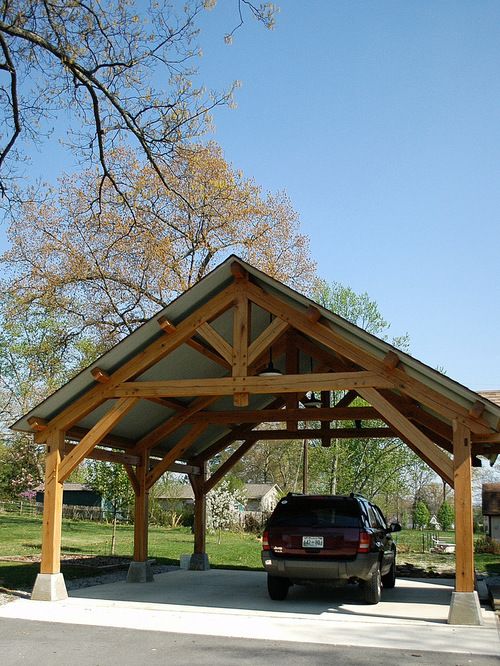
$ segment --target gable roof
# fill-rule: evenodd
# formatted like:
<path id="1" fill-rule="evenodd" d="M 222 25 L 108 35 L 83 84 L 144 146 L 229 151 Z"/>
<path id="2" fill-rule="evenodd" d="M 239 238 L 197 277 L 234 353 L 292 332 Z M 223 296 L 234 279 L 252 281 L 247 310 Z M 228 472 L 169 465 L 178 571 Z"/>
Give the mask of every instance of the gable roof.
<path id="1" fill-rule="evenodd" d="M 408 375 L 467 410 L 471 409 L 479 399 L 484 405 L 482 419 L 495 431 L 500 418 L 500 406 L 488 399 L 488 395 L 480 395 L 371 334 L 315 303 L 308 298 L 274 279 L 237 257 L 233 254 L 200 281 L 115 346 L 15 423 L 11 428 L 24 432 L 33 432 L 28 420 L 34 416 L 50 421 L 70 404 L 95 386 L 95 381 L 90 372 L 93 368 L 99 368 L 111 374 L 129 360 L 142 352 L 152 343 L 165 335 L 158 323 L 159 317 L 165 317 L 176 326 L 215 295 L 234 282 L 231 265 L 236 261 L 246 270 L 253 284 L 290 306 L 303 312 L 311 306 L 316 307 L 325 323 L 346 341 L 380 361 L 391 351 L 397 353 L 400 361 L 399 367 Z M 222 377 L 228 375 L 224 368 L 187 345 L 183 344 L 139 376 L 136 381 Z M 141 399 L 112 431 L 111 435 L 135 442 L 176 413 L 173 409 Z M 186 460 L 201 453 L 222 436 L 230 431 L 229 426 L 211 424 L 186 452 Z M 76 427 L 88 430 L 106 413 L 112 401 L 108 400 L 78 421 Z M 210 324 L 228 342 L 232 337 L 232 320 L 226 312 Z M 262 308 L 256 307 L 252 317 L 252 329 L 255 337 L 265 329 L 269 322 L 269 316 Z M 157 445 L 166 451 L 174 447 L 187 431 L 187 427 L 181 427 Z M 272 403 L 273 395 L 250 395 L 250 409 L 261 409 Z M 207 410 L 233 409 L 232 397 L 222 397 L 217 400 L 217 408 L 212 405 Z M 439 418 L 439 414 L 423 404 L 421 408 Z M 298 368 L 307 374 L 309 367 Z M 182 399 L 181 403 L 188 405 L 190 400 Z"/>

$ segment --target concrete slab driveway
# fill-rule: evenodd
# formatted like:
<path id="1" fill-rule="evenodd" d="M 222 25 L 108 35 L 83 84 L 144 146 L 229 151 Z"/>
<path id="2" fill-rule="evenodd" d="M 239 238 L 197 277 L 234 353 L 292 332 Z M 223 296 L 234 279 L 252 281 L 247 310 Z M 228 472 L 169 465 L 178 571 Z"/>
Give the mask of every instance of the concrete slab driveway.
<path id="1" fill-rule="evenodd" d="M 500 643 L 496 618 L 494 612 L 483 609 L 484 625 L 480 627 L 451 626 L 446 623 L 453 582 L 440 579 L 399 579 L 395 589 L 383 591 L 382 602 L 375 606 L 366 605 L 356 585 L 335 589 L 292 587 L 286 602 L 273 602 L 268 598 L 265 573 L 259 572 L 214 570 L 203 572 L 175 570 L 155 577 L 155 583 L 137 584 L 116 583 L 71 591 L 69 599 L 61 602 L 35 602 L 21 599 L 0 608 L 0 617 L 130 628 L 191 634 L 342 645 L 350 645 L 465 653 L 483 655 L 498 655 Z"/>

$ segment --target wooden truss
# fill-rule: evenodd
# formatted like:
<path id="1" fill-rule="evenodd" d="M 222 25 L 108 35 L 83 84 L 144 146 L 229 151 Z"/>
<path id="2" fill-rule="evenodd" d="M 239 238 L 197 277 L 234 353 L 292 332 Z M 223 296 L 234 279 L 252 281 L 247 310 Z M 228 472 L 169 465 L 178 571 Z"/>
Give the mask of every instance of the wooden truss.
<path id="1" fill-rule="evenodd" d="M 94 386 L 47 422 L 35 416 L 29 420 L 37 442 L 47 445 L 43 541 L 41 573 L 59 572 L 62 483 L 85 457 L 124 464 L 136 496 L 134 560 L 141 562 L 147 560 L 147 501 L 149 490 L 165 471 L 174 469 L 188 473 L 195 493 L 195 552 L 202 553 L 205 547 L 205 496 L 259 439 L 319 439 L 324 447 L 334 438 L 400 438 L 455 490 L 457 573 L 456 591 L 474 591 L 471 505 L 471 467 L 474 456 L 500 453 L 500 432 L 485 416 L 484 405 L 479 399 L 471 408 L 406 371 L 396 351 L 376 355 L 323 317 L 319 308 L 293 303 L 255 284 L 242 266 L 234 263 L 233 282 L 176 325 L 162 317 L 157 322 L 164 334 L 112 372 L 93 368 Z M 188 379 L 165 377 L 155 381 L 144 381 L 142 375 L 184 344 L 214 363 L 220 376 Z M 112 433 L 125 416 L 140 408 L 144 401 L 151 401 L 165 409 L 165 420 L 135 441 Z M 207 477 L 208 460 L 239 441 L 239 446 L 211 477 Z M 286 373 L 280 376 L 258 376 L 267 363 L 270 351 L 282 361 Z M 256 307 L 269 315 L 269 324 L 252 339 L 252 314 Z M 222 336 L 214 323 L 221 315 L 232 313 L 232 340 Z M 300 403 L 305 391 L 320 391 L 322 407 L 302 408 Z M 83 419 L 100 407 L 109 407 L 89 430 L 78 425 Z M 208 426 L 221 426 L 220 438 L 204 446 L 203 438 Z M 253 396 L 269 396 L 265 409 L 248 409 L 249 398 Z M 217 409 L 217 400 L 230 395 L 234 409 Z M 344 391 L 345 395 L 335 406 L 331 406 L 331 391 Z M 300 372 L 302 359 L 311 359 L 312 371 Z M 282 423 L 283 429 L 268 428 L 264 425 Z"/>

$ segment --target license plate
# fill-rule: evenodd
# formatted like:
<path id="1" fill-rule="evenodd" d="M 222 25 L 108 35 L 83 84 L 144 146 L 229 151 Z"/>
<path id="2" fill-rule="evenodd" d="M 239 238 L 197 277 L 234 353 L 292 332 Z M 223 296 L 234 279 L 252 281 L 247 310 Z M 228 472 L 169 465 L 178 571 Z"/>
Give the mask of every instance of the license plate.
<path id="1" fill-rule="evenodd" d="M 304 536 L 302 539 L 302 548 L 323 548 L 324 542 L 324 538 L 317 536 Z"/>

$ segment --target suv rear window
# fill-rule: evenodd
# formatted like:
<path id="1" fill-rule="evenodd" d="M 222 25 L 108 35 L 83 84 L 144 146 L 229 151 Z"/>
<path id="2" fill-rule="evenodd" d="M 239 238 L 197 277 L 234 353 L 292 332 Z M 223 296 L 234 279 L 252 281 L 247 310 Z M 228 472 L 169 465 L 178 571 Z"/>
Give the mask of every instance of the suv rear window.
<path id="1" fill-rule="evenodd" d="M 289 526 L 294 527 L 304 526 L 313 527 L 359 527 L 359 505 L 354 501 L 346 499 L 322 498 L 306 497 L 308 498 L 286 498 L 280 501 L 269 521 L 269 527 Z"/>

